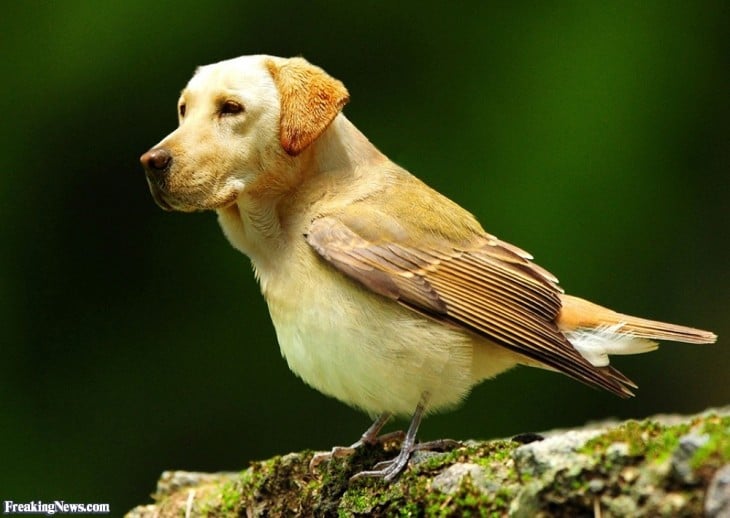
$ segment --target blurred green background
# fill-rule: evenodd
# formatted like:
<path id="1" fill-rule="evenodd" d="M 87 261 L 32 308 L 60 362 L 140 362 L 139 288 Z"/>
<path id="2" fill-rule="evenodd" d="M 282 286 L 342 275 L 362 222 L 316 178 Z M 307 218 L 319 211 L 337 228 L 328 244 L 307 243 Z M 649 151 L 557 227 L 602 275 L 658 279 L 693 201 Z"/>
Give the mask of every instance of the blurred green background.
<path id="1" fill-rule="evenodd" d="M 641 385 L 637 398 L 625 402 L 554 374 L 522 368 L 479 386 L 459 410 L 427 419 L 420 437 L 487 438 L 573 425 L 608 417 L 638 417 L 658 412 L 691 412 L 730 402 L 730 350 L 722 339 L 729 334 L 730 106 L 729 12 L 727 2 L 643 3 L 541 2 L 491 6 L 485 3 L 406 3 L 165 1 L 3 2 L 0 26 L 2 136 L 1 219 L 0 500 L 58 499 L 111 503 L 114 516 L 147 499 L 162 469 L 239 470 L 251 460 L 305 448 L 324 449 L 354 441 L 369 423 L 369 418 L 315 392 L 291 374 L 281 358 L 267 312 L 246 258 L 229 247 L 212 214 L 166 214 L 153 204 L 137 157 L 175 127 L 176 97 L 196 66 L 243 54 L 303 55 L 344 82 L 352 95 L 345 114 L 390 157 L 475 213 L 487 230 L 534 253 L 539 263 L 557 274 L 567 290 L 625 312 L 712 329 L 722 337 L 716 346 L 667 345 L 652 355 L 617 359 L 614 363 Z"/>

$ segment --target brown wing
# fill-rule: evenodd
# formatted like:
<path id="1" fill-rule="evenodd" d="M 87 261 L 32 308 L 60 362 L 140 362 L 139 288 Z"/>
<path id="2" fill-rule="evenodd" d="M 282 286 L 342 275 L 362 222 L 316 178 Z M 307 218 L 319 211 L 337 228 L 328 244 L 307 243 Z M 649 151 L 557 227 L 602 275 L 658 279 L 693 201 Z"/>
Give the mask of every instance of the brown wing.
<path id="1" fill-rule="evenodd" d="M 325 216 L 313 221 L 306 236 L 307 241 L 319 255 L 340 271 L 375 292 L 434 319 L 470 330 L 522 355 L 562 372 L 586 384 L 602 388 L 622 397 L 630 396 L 633 383 L 613 368 L 595 368 L 577 352 L 555 325 L 555 320 L 561 307 L 560 290 L 554 277 L 530 261 L 531 257 L 521 250 L 486 234 L 465 246 L 453 246 L 435 238 L 427 247 L 393 242 L 373 242 L 363 237 L 336 216 Z"/>

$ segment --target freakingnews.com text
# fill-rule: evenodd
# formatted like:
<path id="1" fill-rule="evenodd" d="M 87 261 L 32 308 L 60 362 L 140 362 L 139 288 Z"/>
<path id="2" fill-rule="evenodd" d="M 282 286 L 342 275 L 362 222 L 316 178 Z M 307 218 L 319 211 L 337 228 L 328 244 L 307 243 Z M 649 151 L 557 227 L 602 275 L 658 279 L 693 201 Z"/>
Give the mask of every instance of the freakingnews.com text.
<path id="1" fill-rule="evenodd" d="M 11 500 L 4 500 L 2 507 L 2 514 L 6 515 L 15 514 L 44 514 L 49 516 L 57 514 L 110 514 L 110 505 L 105 503 L 69 503 L 62 500 L 56 500 L 52 502 L 33 501 L 27 502 L 15 502 Z"/>

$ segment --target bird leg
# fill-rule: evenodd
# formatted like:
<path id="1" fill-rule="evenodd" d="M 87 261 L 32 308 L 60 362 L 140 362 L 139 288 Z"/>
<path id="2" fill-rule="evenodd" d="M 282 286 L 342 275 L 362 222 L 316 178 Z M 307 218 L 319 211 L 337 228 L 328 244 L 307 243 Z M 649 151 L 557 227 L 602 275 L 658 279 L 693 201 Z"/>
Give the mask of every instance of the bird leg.
<path id="1" fill-rule="evenodd" d="M 388 482 L 396 478 L 405 468 L 412 453 L 418 449 L 424 448 L 415 446 L 416 435 L 425 410 L 425 407 L 429 397 L 428 393 L 424 393 L 414 413 L 408 430 L 402 443 L 400 452 L 394 459 L 376 464 L 372 470 L 362 471 L 351 477 L 350 481 L 368 477 L 381 478 Z"/>
<path id="2" fill-rule="evenodd" d="M 380 415 L 362 435 L 360 439 L 348 447 L 336 446 L 329 452 L 320 452 L 315 454 L 310 462 L 310 469 L 314 469 L 320 464 L 333 458 L 340 458 L 352 455 L 356 449 L 366 445 L 374 445 L 378 443 L 382 444 L 390 441 L 402 439 L 404 435 L 404 431 L 397 431 L 378 436 L 379 433 L 383 427 L 392 416 L 390 412 L 385 412 Z"/>
<path id="3" fill-rule="evenodd" d="M 379 442 L 385 442 L 397 436 L 397 434 L 404 434 L 400 431 L 391 433 L 378 437 L 379 433 L 383 427 L 392 416 L 390 413 L 386 412 L 380 415 L 362 435 L 360 439 L 351 445 L 350 448 L 356 448 L 366 444 L 369 445 L 373 445 Z"/>

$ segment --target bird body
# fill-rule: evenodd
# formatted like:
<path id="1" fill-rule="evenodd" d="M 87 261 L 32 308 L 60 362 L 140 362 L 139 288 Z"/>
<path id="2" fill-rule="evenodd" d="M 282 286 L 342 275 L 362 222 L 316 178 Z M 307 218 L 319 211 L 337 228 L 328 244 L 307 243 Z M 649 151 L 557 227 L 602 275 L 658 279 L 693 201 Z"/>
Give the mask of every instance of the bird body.
<path id="1" fill-rule="evenodd" d="M 557 286 L 557 279 L 531 262 L 528 254 L 489 235 L 469 212 L 434 190 L 381 154 L 341 113 L 311 149 L 313 166 L 321 146 L 331 162 L 333 149 L 342 150 L 335 167 L 301 177 L 295 188 L 283 188 L 280 194 L 253 186 L 236 204 L 219 210 L 219 222 L 231 243 L 251 258 L 276 330 L 281 351 L 292 371 L 315 389 L 374 415 L 385 412 L 408 416 L 425 392 L 429 394 L 428 411 L 444 410 L 459 403 L 474 385 L 519 364 L 554 369 L 558 368 L 505 347 L 477 328 L 444 321 L 428 311 L 428 301 L 419 307 L 398 301 L 398 293 L 388 294 L 388 286 L 364 285 L 362 280 L 375 271 L 371 268 L 362 276 L 345 274 L 323 258 L 312 245 L 312 231 L 323 221 L 340 223 L 349 234 L 337 237 L 347 246 L 379 245 L 396 243 L 419 251 L 428 248 L 463 251 L 498 242 L 493 248 L 527 269 L 510 274 L 532 276 L 555 307 L 527 314 L 556 335 L 568 335 L 580 346 L 573 353 L 585 369 L 608 366 L 606 349 L 615 355 L 645 352 L 655 348 L 654 343 L 621 329 L 630 318 L 575 297 L 565 296 Z M 664 339 L 692 337 L 696 330 L 657 322 L 656 329 L 666 329 Z M 609 391 L 628 396 L 630 383 L 616 382 L 614 373 L 597 378 L 610 380 Z M 436 270 L 449 260 L 442 260 L 430 267 Z M 339 141 L 359 143 L 355 146 L 336 145 Z M 673 329 L 685 331 L 673 336 Z"/>
<path id="2" fill-rule="evenodd" d="M 164 210 L 216 210 L 221 227 L 232 245 L 250 258 L 272 317 L 281 351 L 292 371 L 317 390 L 379 417 L 362 439 L 371 442 L 390 414 L 414 416 L 400 455 L 386 468 L 365 474 L 393 478 L 406 465 L 423 412 L 447 409 L 460 402 L 474 385 L 519 364 L 558 371 L 587 384 L 627 398 L 636 385 L 609 364 L 609 355 L 641 353 L 656 349 L 655 339 L 703 343 L 715 342 L 714 333 L 625 315 L 562 292 L 556 277 L 533 262 L 531 254 L 486 232 L 470 213 L 386 158 L 340 111 L 350 97 L 343 84 L 301 58 L 247 56 L 199 68 L 178 102 L 180 127 L 141 157 L 154 198 Z"/>
<path id="3" fill-rule="evenodd" d="M 315 252 L 305 239 L 312 219 L 326 215 L 350 215 L 356 226 L 358 221 L 367 227 L 373 217 L 379 230 L 408 242 L 409 236 L 395 211 L 400 209 L 409 220 L 428 228 L 429 218 L 441 225 L 438 203 L 453 209 L 454 203 L 427 187 L 431 199 L 422 201 L 422 212 L 402 202 L 410 182 L 426 188 L 417 179 L 377 153 L 371 153 L 373 161 L 319 175 L 300 185 L 295 195 L 272 199 L 246 198 L 237 205 L 219 210 L 219 222 L 231 242 L 250 257 L 273 321 L 281 351 L 291 369 L 315 389 L 374 415 L 386 411 L 400 415 L 411 415 L 425 390 L 431 394 L 430 410 L 439 410 L 455 405 L 466 395 L 476 379 L 494 375 L 514 365 L 514 356 L 474 334 L 454 326 L 446 326 L 367 289 L 356 281 L 336 271 Z M 375 197 L 387 198 L 388 214 L 370 211 L 368 202 Z M 486 351 L 478 356 L 488 358 L 485 365 L 474 365 L 474 347 L 479 343 L 493 352 L 492 358 Z M 463 230 L 464 238 L 471 233 L 478 236 L 480 226 L 469 216 L 470 227 Z M 350 158 L 358 163 L 362 153 Z M 342 119 L 341 127 L 352 127 Z M 355 178 L 367 178 L 360 184 Z"/>

